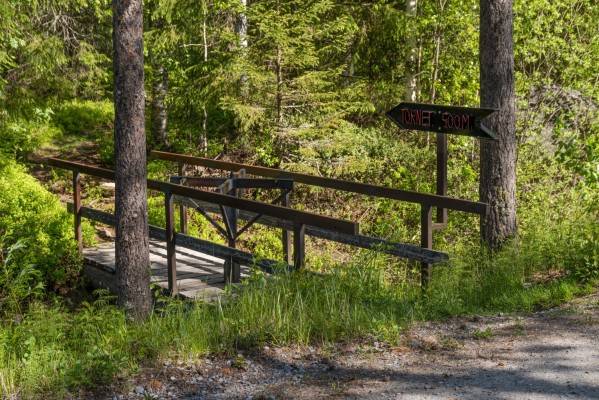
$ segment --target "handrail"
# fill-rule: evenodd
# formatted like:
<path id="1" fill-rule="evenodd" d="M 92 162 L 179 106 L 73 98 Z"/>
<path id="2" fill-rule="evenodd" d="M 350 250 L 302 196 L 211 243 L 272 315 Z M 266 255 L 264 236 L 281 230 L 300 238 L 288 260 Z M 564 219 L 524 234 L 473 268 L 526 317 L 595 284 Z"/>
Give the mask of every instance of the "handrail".
<path id="1" fill-rule="evenodd" d="M 485 203 L 452 198 L 436 195 L 385 187 L 350 181 L 279 170 L 270 168 L 209 159 L 153 150 L 151 156 L 162 160 L 178 162 L 211 168 L 232 171 L 236 171 L 243 168 L 249 174 L 282 179 L 292 179 L 296 182 L 362 194 L 377 197 L 381 197 L 460 211 L 482 215 L 486 215 L 489 206 Z"/>
<path id="2" fill-rule="evenodd" d="M 164 192 L 165 204 L 166 228 L 164 232 L 167 245 L 168 282 L 170 291 L 174 296 L 177 292 L 176 256 L 175 245 L 184 237 L 175 232 L 174 215 L 174 198 L 177 196 L 217 205 L 222 214 L 224 209 L 239 210 L 271 217 L 277 227 L 283 228 L 284 251 L 287 259 L 286 264 L 293 264 L 293 268 L 301 268 L 305 261 L 305 233 L 360 247 L 379 244 L 392 247 L 385 252 L 421 261 L 423 286 L 429 280 L 432 272 L 432 263 L 440 262 L 447 258 L 447 254 L 432 250 L 432 232 L 435 228 L 432 221 L 432 207 L 436 206 L 475 213 L 486 212 L 486 204 L 353 182 L 320 177 L 234 163 L 229 163 L 202 158 L 153 151 L 152 155 L 179 162 L 180 176 L 183 163 L 193 164 L 234 171 L 241 170 L 245 173 L 270 177 L 278 179 L 292 179 L 299 182 L 369 195 L 418 203 L 421 205 L 421 247 L 404 244 L 392 243 L 379 239 L 358 234 L 359 228 L 358 223 L 276 205 L 259 202 L 230 195 L 206 191 L 186 186 L 148 179 L 147 189 Z M 54 158 L 48 158 L 49 165 L 73 171 L 74 194 L 73 199 L 73 211 L 75 218 L 75 235 L 81 253 L 82 249 L 81 217 L 96 215 L 81 205 L 80 173 L 115 181 L 115 172 L 107 169 Z M 228 245 L 232 249 L 224 268 L 225 282 L 237 281 L 239 277 L 239 265 L 235 260 L 240 258 L 239 254 L 233 252 L 235 245 L 234 241 Z M 290 238 L 288 232 L 293 230 L 293 263 L 290 258 Z M 227 229 L 231 230 L 237 222 L 230 223 L 228 215 L 223 213 Z M 201 247 L 206 245 L 194 242 L 195 247 Z M 253 180 L 246 178 L 239 178 L 240 182 Z M 190 243 L 180 243 L 184 247 Z M 268 260 L 267 264 L 275 261 Z"/>
<path id="3" fill-rule="evenodd" d="M 313 213 L 255 201 L 178 185 L 165 182 L 148 179 L 147 183 L 148 189 L 156 190 L 176 195 L 218 204 L 225 206 L 258 213 L 316 227 L 349 234 L 357 234 L 359 230 L 359 223 L 321 215 Z M 111 180 L 115 179 L 114 171 L 102 168 L 89 166 L 84 164 L 49 157 L 48 163 L 53 166 L 73 170 Z"/>

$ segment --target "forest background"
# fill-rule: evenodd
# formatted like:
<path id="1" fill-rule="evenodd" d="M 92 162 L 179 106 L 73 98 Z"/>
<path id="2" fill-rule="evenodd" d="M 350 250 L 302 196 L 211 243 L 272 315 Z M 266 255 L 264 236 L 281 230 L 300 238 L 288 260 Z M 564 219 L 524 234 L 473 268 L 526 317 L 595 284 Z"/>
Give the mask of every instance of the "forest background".
<path id="1" fill-rule="evenodd" d="M 320 242 L 310 243 L 308 266 L 345 277 L 339 293 L 353 293 L 346 303 L 378 317 L 370 319 L 349 318 L 342 309 L 333 328 L 316 319 L 319 303 L 305 313 L 314 319 L 294 322 L 308 324 L 293 334 L 280 314 L 274 323 L 242 318 L 246 325 L 263 324 L 258 333 L 231 319 L 232 310 L 200 318 L 214 318 L 227 333 L 214 338 L 206 330 L 202 343 L 174 346 L 167 340 L 148 343 L 102 298 L 86 312 L 63 315 L 65 306 L 52 293 L 70 293 L 81 269 L 72 236 L 71 219 L 49 191 L 25 173 L 33 167 L 31 154 L 93 141 L 98 163 L 111 168 L 113 153 L 112 13 L 109 1 L 6 1 L 0 9 L 0 126 L 0 243 L 2 247 L 0 289 L 3 320 L 0 359 L 4 394 L 69 390 L 106 382 L 142 360 L 155 359 L 168 351 L 205 353 L 270 341 L 334 340 L 354 335 L 377 334 L 391 341 L 406 321 L 482 311 L 532 309 L 551 305 L 590 288 L 599 276 L 599 10 L 594 0 L 514 1 L 514 12 L 518 161 L 518 241 L 490 260 L 478 245 L 478 219 L 450 212 L 449 226 L 435 237 L 435 248 L 452 253 L 451 268 L 440 268 L 426 298 L 414 286 L 409 263 L 363 253 L 350 255 Z M 478 1 L 335 1 L 153 0 L 144 2 L 148 147 L 232 160 L 434 194 L 434 136 L 397 129 L 383 114 L 406 97 L 419 102 L 477 107 L 479 103 Z M 363 232 L 401 242 L 417 243 L 418 209 L 398 202 L 299 188 L 293 206 L 360 222 Z M 449 137 L 449 196 L 478 201 L 479 143 L 475 138 Z M 114 342 L 95 342 L 88 329 L 58 324 L 54 327 L 66 340 L 56 361 L 43 358 L 58 352 L 47 331 L 35 331 L 48 315 L 74 323 L 84 317 L 114 328 Z M 282 258 L 277 233 L 261 227 L 242 244 L 263 257 Z M 165 163 L 149 161 L 149 175 L 163 180 L 170 171 Z M 150 223 L 161 224 L 161 198 L 150 198 Z M 88 203 L 101 198 L 97 183 L 85 181 Z M 198 217 L 191 232 L 218 241 Z M 326 290 L 319 283 L 296 283 L 294 292 Z M 46 184 L 54 191 L 64 187 L 65 177 L 56 172 Z M 91 382 L 85 372 L 99 368 L 107 374 Z M 372 286 L 360 270 L 378 271 Z M 349 261 L 356 269 L 336 270 L 339 260 Z M 86 241 L 93 242 L 94 228 L 86 226 Z M 167 324 L 157 317 L 148 324 Z M 289 315 L 298 314 L 290 302 Z M 266 315 L 254 310 L 257 320 Z M 73 373 L 76 362 L 84 367 Z M 77 342 L 84 335 L 90 342 Z"/>

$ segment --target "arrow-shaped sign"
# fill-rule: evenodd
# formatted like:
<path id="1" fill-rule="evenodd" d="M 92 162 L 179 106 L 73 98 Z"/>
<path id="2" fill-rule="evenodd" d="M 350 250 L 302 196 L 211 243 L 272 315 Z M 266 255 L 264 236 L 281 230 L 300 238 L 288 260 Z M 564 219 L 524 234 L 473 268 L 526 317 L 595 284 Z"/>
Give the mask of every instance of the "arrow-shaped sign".
<path id="1" fill-rule="evenodd" d="M 398 105 L 385 114 L 401 128 L 406 129 L 471 136 L 487 140 L 496 140 L 498 136 L 486 127 L 482 125 L 480 121 L 497 110 L 492 109 L 434 105 L 430 104 L 414 103 L 409 103 L 403 102 Z"/>

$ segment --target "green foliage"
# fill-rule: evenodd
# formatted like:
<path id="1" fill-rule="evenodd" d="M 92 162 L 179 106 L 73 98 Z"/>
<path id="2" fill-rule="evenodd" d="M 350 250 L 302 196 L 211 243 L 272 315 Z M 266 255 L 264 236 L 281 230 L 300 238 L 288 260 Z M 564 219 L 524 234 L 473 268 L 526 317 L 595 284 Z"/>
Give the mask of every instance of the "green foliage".
<path id="1" fill-rule="evenodd" d="M 58 125 L 66 135 L 79 135 L 85 133 L 93 133 L 97 131 L 112 133 L 114 118 L 114 106 L 112 102 L 106 100 L 100 101 L 92 101 L 88 100 L 84 101 L 76 100 L 63 103 L 57 109 L 52 119 L 56 125 Z"/>
<path id="2" fill-rule="evenodd" d="M 23 239 L 27 245 L 27 251 L 21 251 L 13 255 L 13 262 L 22 267 L 33 265 L 36 270 L 41 272 L 44 282 L 48 283 L 49 288 L 58 288 L 77 275 L 80 267 L 73 238 L 72 219 L 54 196 L 45 189 L 21 167 L 9 161 L 0 165 L 0 230 L 5 237 L 4 245 L 8 246 Z"/>
<path id="3" fill-rule="evenodd" d="M 589 118 L 592 122 L 585 120 L 580 128 L 570 132 L 565 128 L 561 118 L 557 122 L 552 136 L 557 144 L 556 159 L 575 175 L 581 178 L 579 185 L 587 194 L 586 200 L 590 209 L 599 209 L 599 122 L 597 122 L 598 112 L 594 117 Z M 578 113 L 575 118 L 581 116 Z"/>
<path id="4" fill-rule="evenodd" d="M 599 217 L 593 220 L 591 215 L 590 221 L 581 224 L 583 227 L 575 225 L 567 234 L 564 239 L 570 250 L 564 254 L 565 258 L 565 270 L 573 275 L 576 280 L 585 283 L 593 283 L 599 281 Z"/>
<path id="5" fill-rule="evenodd" d="M 99 290 L 94 293 L 99 297 L 92 303 L 83 302 L 78 313 L 73 316 L 72 326 L 68 333 L 68 338 L 77 344 L 74 362 L 67 371 L 68 380 L 72 386 L 94 387 L 100 385 L 106 385 L 113 381 L 116 376 L 128 367 L 128 357 L 123 346 L 126 342 L 128 333 L 123 312 L 110 303 L 115 299 L 105 290 Z"/>
<path id="6" fill-rule="evenodd" d="M 96 139 L 96 141 L 98 144 L 98 154 L 99 158 L 103 165 L 110 167 L 114 166 L 114 135 L 106 135 L 106 136 Z"/>
<path id="7" fill-rule="evenodd" d="M 556 83 L 568 88 L 573 88 L 594 96 L 595 100 L 599 99 L 595 82 L 599 67 L 595 61 L 599 58 L 599 43 L 596 39 L 596 22 L 599 15 L 599 10 L 593 0 L 564 0 L 557 2 L 546 0 L 538 0 L 530 2 L 515 2 L 514 6 L 515 24 L 514 28 L 515 46 L 516 82 L 525 94 L 532 85 Z"/>
<path id="8" fill-rule="evenodd" d="M 412 321 L 475 313 L 525 311 L 556 305 L 582 292 L 599 278 L 598 166 L 597 85 L 599 51 L 596 28 L 599 8 L 590 0 L 515 2 L 515 49 L 519 120 L 518 198 L 520 235 L 517 243 L 491 256 L 477 245 L 478 218 L 450 212 L 448 228 L 435 233 L 435 248 L 451 252 L 450 264 L 436 268 L 433 282 L 423 294 L 412 264 L 366 250 L 342 267 L 331 262 L 340 248 L 310 241 L 310 263 L 327 275 L 315 276 L 303 273 L 268 276 L 257 271 L 223 303 L 187 303 L 162 297 L 149 321 L 134 324 L 103 295 L 72 313 L 56 305 L 43 306 L 33 301 L 20 322 L 0 326 L 0 379 L 4 397 L 61 397 L 70 389 L 107 384 L 135 369 L 140 362 L 154 362 L 174 354 L 184 358 L 212 352 L 231 352 L 264 344 L 326 342 L 369 335 L 397 344 L 403 328 Z M 419 100 L 476 107 L 478 100 L 478 3 L 473 0 L 458 2 L 421 2 L 415 18 L 406 14 L 405 3 L 374 0 L 368 6 L 324 0 L 254 2 L 245 10 L 238 0 L 183 2 L 152 0 L 146 6 L 147 83 L 156 75 L 158 59 L 169 74 L 169 124 L 173 149 L 196 152 L 200 135 L 208 134 L 209 152 L 299 171 L 430 193 L 434 192 L 434 136 L 397 130 L 382 114 L 404 97 L 409 33 L 416 35 Z M 60 134 L 97 136 L 101 162 L 112 165 L 112 103 L 106 99 L 110 90 L 110 6 L 104 1 L 88 3 L 77 0 L 59 4 L 9 2 L 0 6 L 0 65 L 0 152 L 11 157 L 25 154 Z M 36 298 L 40 281 L 56 287 L 75 272 L 71 220 L 51 196 L 11 162 L 0 166 L 0 229 L 6 231 L 0 285 L 3 305 L 7 313 L 23 312 L 23 302 Z M 418 238 L 418 205 L 298 187 L 293 196 L 294 207 L 359 221 L 362 232 L 413 244 Z M 449 140 L 449 195 L 472 200 L 478 199 L 478 142 L 458 137 Z M 279 231 L 258 227 L 254 235 L 240 244 L 264 257 L 280 258 Z M 189 234 L 224 243 L 202 216 L 192 212 Z M 163 196 L 149 199 L 149 223 L 164 225 Z M 148 167 L 151 178 L 161 177 L 168 168 L 153 161 Z M 249 18 L 247 37 L 243 39 L 236 30 L 241 14 Z M 67 16 L 56 25 L 67 29 L 47 29 L 54 15 Z M 70 40 L 64 32 L 76 32 L 77 41 Z M 562 102 L 565 95 L 577 102 Z"/>
<path id="9" fill-rule="evenodd" d="M 0 155 L 6 157 L 17 158 L 18 156 L 27 154 L 35 150 L 54 139 L 61 136 L 61 131 L 50 123 L 53 112 L 50 108 L 41 109 L 34 107 L 32 119 L 18 118 L 4 122 L 0 121 Z"/>
<path id="10" fill-rule="evenodd" d="M 291 343 L 326 343 L 366 336 L 396 344 L 401 342 L 404 328 L 414 321 L 475 313 L 530 311 L 559 304 L 586 290 L 575 282 L 573 274 L 550 282 L 539 281 L 540 274 L 569 264 L 566 248 L 582 240 L 592 227 L 584 220 L 579 231 L 550 231 L 542 229 L 523 238 L 521 245 L 508 248 L 491 259 L 478 247 L 464 246 L 453 266 L 437 268 L 432 283 L 424 293 L 418 282 L 418 277 L 408 270 L 390 280 L 388 259 L 378 252 L 367 252 L 353 264 L 329 265 L 326 276 L 303 273 L 280 273 L 269 277 L 258 270 L 225 300 L 214 303 L 185 302 L 158 295 L 158 306 L 147 321 L 140 323 L 127 320 L 124 311 L 112 305 L 113 298 L 103 291 L 94 302 L 85 302 L 73 313 L 56 305 L 45 306 L 34 302 L 18 324 L 5 324 L 0 327 L 0 372 L 5 382 L 5 396 L 18 392 L 25 397 L 61 397 L 68 390 L 107 384 L 134 371 L 139 363 L 156 363 L 173 356 L 190 359 L 210 353 L 238 354 L 239 349 L 252 349 L 265 344 L 285 345 Z M 492 331 L 481 331 L 474 336 L 483 339 L 491 339 Z M 544 241 L 556 251 L 546 252 L 536 246 Z"/>
<path id="11" fill-rule="evenodd" d="M 22 305 L 27 300 L 40 296 L 44 287 L 40 271 L 35 269 L 31 264 L 24 264 L 26 265 L 16 263 L 14 259 L 25 246 L 24 241 L 19 241 L 8 247 L 5 252 L 4 238 L 0 238 L 0 248 L 2 251 L 0 254 L 0 309 L 4 313 L 10 315 L 14 313 L 19 314 L 22 312 Z"/>
<path id="12" fill-rule="evenodd" d="M 37 2 L 16 1 L 4 2 L 1 8 L 3 38 L 0 42 L 0 110 L 7 111 L 15 116 L 34 108 L 45 106 L 48 100 L 59 101 L 80 96 L 97 99 L 106 96 L 106 89 L 110 88 L 110 10 L 109 4 L 103 1 L 87 3 L 74 0 L 59 2 Z"/>

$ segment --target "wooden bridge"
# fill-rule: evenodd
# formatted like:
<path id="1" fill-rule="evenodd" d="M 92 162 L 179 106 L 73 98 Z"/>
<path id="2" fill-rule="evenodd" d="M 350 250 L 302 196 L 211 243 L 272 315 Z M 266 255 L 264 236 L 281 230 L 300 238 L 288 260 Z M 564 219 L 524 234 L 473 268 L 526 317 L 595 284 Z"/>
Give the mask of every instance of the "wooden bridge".
<path id="1" fill-rule="evenodd" d="M 185 298 L 194 298 L 211 299 L 223 292 L 226 286 L 223 276 L 224 259 L 190 249 L 178 247 L 176 251 L 176 293 Z M 111 292 L 116 293 L 115 270 L 115 249 L 113 244 L 99 247 L 83 248 L 83 255 L 86 262 L 84 269 L 85 274 L 99 286 L 110 289 Z M 149 244 L 151 281 L 168 290 L 168 281 L 169 277 L 167 248 L 165 241 L 150 239 Z M 240 269 L 240 278 L 244 279 L 250 274 L 250 268 L 244 264 Z"/>
<path id="2" fill-rule="evenodd" d="M 152 273 L 156 282 L 175 295 L 190 297 L 205 297 L 221 291 L 228 282 L 237 282 L 247 276 L 250 267 L 254 266 L 270 273 L 280 268 L 291 270 L 303 267 L 305 260 L 305 234 L 361 248 L 372 249 L 399 257 L 415 260 L 421 263 L 423 285 L 431 278 L 432 266 L 447 259 L 449 255 L 432 249 L 432 232 L 446 226 L 446 208 L 481 215 L 486 214 L 488 205 L 481 203 L 428 194 L 254 166 L 220 161 L 171 153 L 152 151 L 152 157 L 177 163 L 179 174 L 167 182 L 148 180 L 148 189 L 164 193 L 166 224 L 165 228 L 150 225 L 149 230 Z M 331 189 L 415 203 L 421 205 L 421 246 L 390 242 L 382 239 L 359 234 L 358 223 L 289 208 L 289 196 L 295 182 Z M 114 289 L 114 247 L 83 249 L 81 227 L 81 219 L 86 218 L 115 227 L 114 214 L 83 206 L 81 202 L 81 173 L 114 181 L 114 171 L 53 158 L 48 163 L 53 166 L 73 171 L 73 201 L 68 204 L 69 211 L 74 214 L 75 235 L 86 262 L 86 274 L 103 286 Z M 236 239 L 254 222 L 281 229 L 284 260 L 274 260 L 256 257 L 251 253 L 236 249 Z M 199 212 L 227 238 L 227 246 L 189 236 L 187 230 L 187 214 L 190 207 Z M 274 200 L 282 205 L 259 202 L 243 198 L 243 190 L 249 187 L 278 189 L 283 192 Z M 183 174 L 187 164 L 231 172 L 229 178 L 188 177 Z M 180 232 L 175 231 L 174 203 L 180 204 Z M 433 211 L 435 207 L 445 218 L 441 223 L 433 223 Z M 224 228 L 210 216 L 215 213 L 221 213 Z M 200 190 L 195 187 L 214 187 L 215 191 Z M 239 229 L 239 221 L 246 221 L 246 225 Z M 248 174 L 261 178 L 247 178 Z"/>

